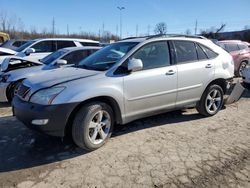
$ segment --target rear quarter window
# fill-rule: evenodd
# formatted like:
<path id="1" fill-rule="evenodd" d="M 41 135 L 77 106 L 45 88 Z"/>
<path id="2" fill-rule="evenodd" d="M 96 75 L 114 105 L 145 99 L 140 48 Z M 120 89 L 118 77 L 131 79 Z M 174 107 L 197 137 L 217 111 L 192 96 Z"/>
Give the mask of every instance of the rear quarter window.
<path id="1" fill-rule="evenodd" d="M 207 55 L 201 47 L 197 44 L 196 46 L 197 50 L 198 59 L 200 60 L 204 60 L 208 59 L 208 56 Z"/>
<path id="2" fill-rule="evenodd" d="M 249 47 L 246 45 L 242 44 L 238 44 L 239 49 L 242 50 L 247 49 Z"/>
<path id="3" fill-rule="evenodd" d="M 199 45 L 203 50 L 206 54 L 209 59 L 212 59 L 217 57 L 218 55 L 218 54 L 209 48 L 203 45 L 199 44 Z"/>

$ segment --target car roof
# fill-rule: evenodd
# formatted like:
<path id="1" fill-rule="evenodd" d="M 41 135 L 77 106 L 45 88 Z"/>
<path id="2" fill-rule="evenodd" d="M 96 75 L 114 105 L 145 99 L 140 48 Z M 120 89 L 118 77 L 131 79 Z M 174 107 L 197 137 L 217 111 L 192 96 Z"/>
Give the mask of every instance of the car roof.
<path id="1" fill-rule="evenodd" d="M 101 49 L 101 47 L 96 47 L 86 46 L 84 47 L 69 47 L 61 49 L 62 50 L 74 51 L 77 50 L 88 50 L 97 49 Z"/>
<path id="2" fill-rule="evenodd" d="M 95 43 L 99 43 L 99 41 L 97 41 L 89 39 L 84 39 L 70 38 L 37 38 L 39 39 L 34 39 L 31 41 L 37 41 L 42 40 L 40 41 L 52 40 L 56 40 L 61 41 L 59 40 L 64 41 L 73 41 L 86 42 L 90 42 L 91 44 L 91 42 Z"/>
<path id="3" fill-rule="evenodd" d="M 221 43 L 242 43 L 242 41 L 238 40 L 222 40 L 217 42 Z"/>

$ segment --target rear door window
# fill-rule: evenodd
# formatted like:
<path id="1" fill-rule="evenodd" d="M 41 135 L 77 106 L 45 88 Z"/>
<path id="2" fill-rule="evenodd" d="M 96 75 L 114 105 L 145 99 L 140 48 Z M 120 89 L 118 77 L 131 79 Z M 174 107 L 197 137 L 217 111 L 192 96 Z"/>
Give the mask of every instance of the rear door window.
<path id="1" fill-rule="evenodd" d="M 37 43 L 30 47 L 35 49 L 35 53 L 49 52 L 53 52 L 54 51 L 53 46 L 53 41 L 42 41 Z"/>
<path id="2" fill-rule="evenodd" d="M 78 65 L 80 61 L 84 59 L 91 54 L 91 51 L 89 50 L 76 50 L 78 51 L 74 51 L 68 54 L 62 58 L 62 59 L 66 60 L 68 64 L 73 64 Z"/>
<path id="3" fill-rule="evenodd" d="M 238 45 L 236 44 L 225 44 L 225 46 L 228 52 L 238 51 L 239 49 Z"/>
<path id="4" fill-rule="evenodd" d="M 68 47 L 75 47 L 76 46 L 74 42 L 72 41 L 56 41 L 56 48 L 57 50 Z"/>
<path id="5" fill-rule="evenodd" d="M 174 45 L 176 52 L 177 63 L 182 64 L 180 63 L 184 63 L 198 61 L 197 53 L 196 51 L 196 47 L 194 42 L 186 41 L 174 41 Z"/>
<path id="6" fill-rule="evenodd" d="M 95 42 L 81 42 L 80 41 L 81 45 L 86 46 L 100 46 L 100 44 Z"/>

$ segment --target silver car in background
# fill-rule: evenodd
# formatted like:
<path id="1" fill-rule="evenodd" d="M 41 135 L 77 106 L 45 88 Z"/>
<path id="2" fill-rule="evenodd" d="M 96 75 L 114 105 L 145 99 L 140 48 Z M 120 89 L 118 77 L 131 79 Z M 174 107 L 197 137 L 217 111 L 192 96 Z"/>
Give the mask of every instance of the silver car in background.
<path id="1" fill-rule="evenodd" d="M 1 66 L 0 81 L 0 102 L 11 102 L 16 90 L 25 78 L 28 78 L 39 74 L 46 77 L 47 72 L 54 71 L 52 70 L 58 68 L 62 68 L 65 66 L 69 66 L 78 65 L 79 62 L 88 56 L 100 49 L 102 47 L 70 47 L 68 48 L 61 49 L 47 56 L 39 61 L 39 62 L 27 60 L 23 58 L 17 57 L 10 57 L 5 59 Z"/>
<path id="2" fill-rule="evenodd" d="M 56 69 L 43 76 L 35 76 L 24 81 L 20 87 L 12 103 L 14 113 L 19 120 L 32 129 L 51 135 L 62 137 L 68 134 L 72 136 L 75 143 L 80 147 L 91 150 L 101 147 L 111 135 L 115 124 L 125 124 L 137 119 L 168 111 L 190 107 L 196 107 L 199 113 L 205 116 L 215 115 L 221 108 L 223 104 L 223 96 L 227 89 L 228 84 L 234 75 L 234 66 L 232 58 L 227 52 L 209 40 L 202 37 L 194 36 L 166 35 L 126 39 L 107 46 L 80 62 L 77 67 L 67 67 L 63 69 Z"/>

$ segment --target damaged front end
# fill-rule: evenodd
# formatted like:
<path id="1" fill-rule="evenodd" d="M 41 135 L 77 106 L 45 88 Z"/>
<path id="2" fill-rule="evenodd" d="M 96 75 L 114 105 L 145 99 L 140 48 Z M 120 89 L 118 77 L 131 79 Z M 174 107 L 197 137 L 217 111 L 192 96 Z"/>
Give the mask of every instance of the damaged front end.
<path id="1" fill-rule="evenodd" d="M 1 71 L 0 75 L 9 71 L 15 70 L 18 69 L 25 68 L 29 67 L 42 65 L 42 63 L 34 61 L 32 61 L 19 57 L 8 57 L 4 59 L 1 65 L 0 70 Z"/>

